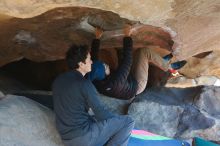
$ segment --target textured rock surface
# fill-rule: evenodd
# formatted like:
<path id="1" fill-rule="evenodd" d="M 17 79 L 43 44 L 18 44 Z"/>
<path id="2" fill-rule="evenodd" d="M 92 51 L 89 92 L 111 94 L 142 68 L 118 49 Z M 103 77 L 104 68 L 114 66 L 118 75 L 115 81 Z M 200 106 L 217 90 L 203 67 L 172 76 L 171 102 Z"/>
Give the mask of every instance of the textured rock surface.
<path id="1" fill-rule="evenodd" d="M 177 130 L 178 123 L 180 119 L 180 116 L 184 109 L 179 106 L 175 106 L 161 105 L 155 102 L 150 102 L 146 100 L 144 101 L 136 103 L 138 102 L 136 102 L 132 103 L 130 107 L 129 105 L 129 110 L 128 114 L 132 116 L 132 117 L 135 121 L 135 128 L 139 129 L 143 129 L 151 132 L 170 137 L 174 137 Z"/>
<path id="2" fill-rule="evenodd" d="M 208 76 L 206 75 L 213 76 L 218 76 L 216 77 L 220 78 L 220 51 L 213 51 L 213 52 L 206 56 L 202 58 L 192 57 L 187 60 L 189 62 L 180 70 L 180 74 L 181 73 L 186 76 L 190 78 L 195 78 L 201 76 Z"/>
<path id="3" fill-rule="evenodd" d="M 210 86 L 211 87 L 207 86 L 209 87 L 204 88 L 202 92 L 196 101 L 195 104 L 200 110 L 204 110 L 205 111 L 214 117 L 216 117 L 220 118 L 220 105 L 219 107 L 220 103 L 220 87 L 216 87 Z"/>
<path id="4" fill-rule="evenodd" d="M 207 115 L 203 113 L 199 110 L 192 106 L 187 106 L 189 105 L 185 106 L 184 110 L 179 120 L 179 121 L 177 129 L 175 136 L 176 137 L 178 137 L 186 138 L 186 137 L 183 137 L 182 136 L 182 134 L 190 133 L 191 131 L 193 134 L 193 131 L 200 131 L 201 134 L 203 130 L 210 129 L 211 129 L 217 125 L 214 124 L 216 124 L 215 120 Z M 216 136 L 218 135 L 218 132 L 214 134 L 213 135 L 212 139 L 215 140 L 216 140 Z M 187 137 L 188 139 L 189 138 L 191 137 Z"/>
<path id="5" fill-rule="evenodd" d="M 174 6 L 172 11 L 175 17 L 169 19 L 167 23 L 177 34 L 174 40 L 176 44 L 174 45 L 176 46 L 174 50 L 176 54 L 181 58 L 187 58 L 192 55 L 192 56 L 199 53 L 208 51 L 213 50 L 219 50 L 220 48 L 219 35 L 220 37 L 220 30 L 218 29 L 220 20 L 219 14 L 220 14 L 219 8 L 220 4 L 219 0 L 204 1 L 206 0 L 198 1 L 187 0 L 183 1 L 179 0 L 175 0 Z"/>
<path id="6" fill-rule="evenodd" d="M 220 79 L 215 76 L 202 76 L 192 79 L 193 78 L 188 78 L 184 76 L 180 76 L 178 77 L 172 78 L 168 80 L 165 86 L 168 87 L 175 87 L 179 88 L 192 87 L 205 85 L 206 86 L 220 86 Z"/>
<path id="7" fill-rule="evenodd" d="M 63 146 L 60 138 L 55 128 L 54 114 L 48 109 L 39 104 L 24 97 L 18 96 L 8 95 L 0 101 L 0 138 L 0 146 L 10 146 L 14 145 L 25 146 L 29 145 L 34 146 Z"/>
<path id="8" fill-rule="evenodd" d="M 113 98 L 110 98 L 106 96 L 102 95 L 101 94 L 100 99 L 106 106 L 108 106 L 111 111 L 115 113 L 122 114 L 127 114 L 127 112 L 130 102 L 129 100 L 121 100 Z"/>
<path id="9" fill-rule="evenodd" d="M 208 100 L 205 98 L 198 99 L 199 96 L 203 96 L 208 92 L 210 96 L 207 97 L 212 104 L 218 98 L 219 94 L 212 94 L 213 92 L 216 93 L 216 89 L 212 87 L 208 88 L 198 87 L 193 88 L 185 88 L 181 89 L 175 88 L 159 88 L 149 89 L 144 93 L 134 100 L 129 107 L 128 112 L 135 120 L 136 124 L 136 128 L 139 128 L 151 131 L 155 133 L 163 135 L 172 137 L 176 137 L 185 139 L 189 139 L 195 136 L 200 136 L 212 140 L 219 140 L 219 126 L 220 118 L 216 115 L 218 110 L 216 106 L 208 110 L 204 108 L 207 107 L 203 104 L 200 104 L 200 109 L 196 104 L 200 103 L 204 103 Z M 211 94 L 214 97 L 210 98 Z"/>
<path id="10" fill-rule="evenodd" d="M 5 14 L 17 17 L 27 18 L 28 17 L 32 17 L 40 14 L 48 10 L 56 7 L 75 6 L 81 6 L 97 8 L 105 10 L 109 10 L 118 13 L 124 17 L 128 17 L 128 18 L 133 20 L 137 19 L 146 22 L 152 22 L 150 23 L 156 22 L 154 21 L 161 22 L 158 20 L 163 20 L 169 18 L 169 14 L 172 9 L 171 6 L 173 0 L 168 1 L 162 0 L 151 1 L 149 0 L 145 1 L 141 0 L 134 1 L 130 0 L 126 1 L 116 1 L 118 0 L 107 1 L 93 0 L 95 1 L 85 0 L 44 0 L 40 1 L 34 0 L 15 0 L 17 1 L 11 0 L 1 0 L 1 12 Z"/>
<path id="11" fill-rule="evenodd" d="M 71 8 L 57 8 L 34 18 L 24 19 L 15 18 L 4 20 L 4 22 L 0 23 L 0 36 L 5 36 L 1 38 L 0 53 L 1 58 L 0 61 L 0 67 L 8 63 L 25 58 L 36 62 L 51 61 L 63 59 L 67 50 L 72 43 L 79 44 L 89 45 L 94 37 L 94 26 L 101 26 L 108 31 L 104 32 L 102 39 L 101 48 L 122 48 L 122 30 L 123 24 L 127 22 L 136 23 L 120 17 L 115 13 L 94 9 L 73 7 Z M 169 34 L 158 27 L 154 27 L 149 25 L 135 24 L 133 29 L 134 29 L 133 35 L 135 47 L 146 47 L 150 45 L 160 46 L 158 48 L 170 50 L 173 43 Z"/>
<path id="12" fill-rule="evenodd" d="M 121 16 L 127 18 L 131 20 L 141 21 L 142 23 L 149 24 L 157 26 L 161 26 L 170 30 L 176 33 L 175 41 L 177 45 L 175 49 L 176 54 L 181 58 L 186 58 L 192 55 L 194 55 L 205 50 L 212 50 L 219 49 L 219 36 L 220 30 L 218 29 L 220 20 L 219 15 L 219 10 L 220 2 L 217 0 L 204 1 L 206 0 L 199 1 L 185 0 L 186 1 L 176 0 L 158 0 L 154 1 L 146 0 L 145 1 L 141 0 L 134 1 L 130 0 L 126 1 L 116 1 L 118 0 L 107 1 L 93 0 L 95 1 L 81 0 L 44 0 L 40 1 L 32 0 L 24 0 L 20 1 L 8 0 L 2 0 L 0 4 L 1 8 L 1 13 L 17 17 L 32 17 L 43 13 L 51 9 L 56 7 L 75 6 L 80 6 L 91 7 L 105 10 L 109 10 L 117 13 Z"/>

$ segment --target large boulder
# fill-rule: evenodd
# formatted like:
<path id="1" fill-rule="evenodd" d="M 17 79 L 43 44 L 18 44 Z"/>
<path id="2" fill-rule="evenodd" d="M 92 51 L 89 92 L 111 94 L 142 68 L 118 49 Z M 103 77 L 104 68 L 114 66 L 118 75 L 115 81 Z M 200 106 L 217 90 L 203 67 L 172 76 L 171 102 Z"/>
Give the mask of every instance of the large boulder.
<path id="1" fill-rule="evenodd" d="M 220 105 L 219 107 L 220 103 L 220 87 L 208 86 L 206 87 L 202 90 L 202 92 L 199 97 L 198 95 L 196 102 L 195 100 L 195 104 L 199 109 L 204 111 L 208 113 L 214 117 L 216 117 L 220 118 Z"/>
<path id="2" fill-rule="evenodd" d="M 201 58 L 196 57 L 192 57 L 187 59 L 188 62 L 187 63 L 180 71 L 181 74 L 190 78 L 197 78 L 201 76 L 215 76 L 219 78 L 220 78 L 220 56 L 220 51 L 218 50 L 216 50 Z M 199 79 L 202 80 L 204 79 Z"/>
<path id="3" fill-rule="evenodd" d="M 54 114 L 47 108 L 31 100 L 21 96 L 7 95 L 2 99 L 0 101 L 0 138 L 0 146 L 10 146 L 14 145 L 19 146 L 63 146 L 61 140 L 57 131 L 55 127 Z"/>
<path id="4" fill-rule="evenodd" d="M 140 102 L 135 102 L 130 105 L 128 114 L 132 116 L 132 117 L 135 121 L 135 128 L 142 129 L 155 133 L 162 135 L 164 135 L 170 137 L 174 137 L 177 130 L 179 120 L 180 120 L 181 113 L 183 112 L 183 108 L 179 106 L 174 106 L 162 105 L 158 103 L 145 100 Z"/>
<path id="5" fill-rule="evenodd" d="M 127 114 L 127 111 L 129 106 L 131 102 L 130 100 L 122 100 L 110 97 L 104 95 L 100 95 L 100 99 L 108 108 L 109 106 L 110 111 L 112 111 L 114 113 L 123 114 L 121 115 L 126 114 Z"/>
<path id="6" fill-rule="evenodd" d="M 108 30 L 103 33 L 101 48 L 122 48 L 122 43 L 123 33 L 122 29 L 125 23 L 132 23 L 134 26 L 133 38 L 135 47 L 146 47 L 149 45 L 154 45 L 163 50 L 171 50 L 173 42 L 169 33 L 160 28 L 149 25 L 146 25 L 131 21 L 121 17 L 117 14 L 112 12 L 95 9 L 79 7 L 70 7 L 66 8 L 57 8 L 35 17 L 26 19 L 13 18 L 7 19 L 0 23 L 0 36 L 4 36 L 0 45 L 1 49 L 0 50 L 0 67 L 8 63 L 25 58 L 37 62 L 52 61 L 64 59 L 67 50 L 72 43 L 76 44 L 91 45 L 92 38 L 95 38 L 94 31 L 95 26 L 101 26 L 103 29 Z"/>
<path id="7" fill-rule="evenodd" d="M 168 87 L 187 88 L 185 87 L 205 86 L 220 86 L 220 78 L 218 78 L 215 76 L 202 76 L 195 78 L 188 78 L 184 76 L 180 76 L 178 77 L 170 78 L 167 82 L 165 86 Z"/>
<path id="8" fill-rule="evenodd" d="M 139 129 L 144 129 L 158 134 L 163 135 L 170 137 L 174 137 L 178 138 L 187 139 L 193 138 L 195 136 L 200 136 L 212 140 L 218 141 L 219 137 L 220 118 L 215 115 L 218 115 L 218 107 L 212 102 L 216 102 L 216 105 L 218 105 L 218 93 L 215 88 L 211 87 L 210 88 L 199 86 L 200 87 L 182 88 L 153 88 L 149 89 L 134 100 L 129 107 L 128 112 L 134 119 L 136 123 L 135 127 Z M 209 101 L 209 106 L 206 107 L 204 101 Z M 210 109 L 208 111 L 208 107 L 213 106 L 211 105 L 215 105 Z M 209 96 L 203 96 L 210 92 Z M 197 97 L 202 96 L 202 99 Z"/>
<path id="9" fill-rule="evenodd" d="M 162 0 L 152 1 L 148 0 L 144 1 L 140 0 L 134 1 L 109 1 L 111 2 L 94 0 L 93 1 L 65 0 L 61 0 L 57 1 L 53 0 L 43 0 L 39 1 L 33 0 L 24 0 L 20 1 L 8 0 L 2 0 L 0 4 L 0 8 L 1 14 L 21 18 L 30 18 L 41 14 L 47 11 L 57 7 L 63 7 L 68 6 L 96 8 L 103 10 L 115 12 L 121 16 L 131 20 L 140 21 L 141 23 L 148 24 L 156 26 L 160 26 L 167 30 L 171 33 L 175 40 L 175 44 L 174 51 L 179 59 L 184 59 L 199 53 L 212 50 L 219 50 L 219 36 L 220 30 L 218 29 L 220 20 L 219 15 L 219 0 L 201 1 L 183 0 L 185 1 L 177 0 L 166 1 Z M 1 18 L 6 20 L 5 16 Z M 107 21 L 113 23 L 114 21 Z"/>
<path id="10" fill-rule="evenodd" d="M 175 132 L 175 137 L 189 138 L 193 138 L 195 136 L 199 136 L 197 135 L 192 136 L 188 137 L 183 137 L 182 134 L 188 133 L 196 131 L 200 131 L 201 134 L 203 131 L 207 129 L 212 129 L 213 127 L 217 125 L 214 119 L 209 116 L 196 108 L 193 106 L 187 105 L 187 107 L 186 105 L 179 121 L 176 133 Z M 214 137 L 213 137 L 210 139 L 216 140 L 215 138 L 218 133 L 213 133 Z"/>

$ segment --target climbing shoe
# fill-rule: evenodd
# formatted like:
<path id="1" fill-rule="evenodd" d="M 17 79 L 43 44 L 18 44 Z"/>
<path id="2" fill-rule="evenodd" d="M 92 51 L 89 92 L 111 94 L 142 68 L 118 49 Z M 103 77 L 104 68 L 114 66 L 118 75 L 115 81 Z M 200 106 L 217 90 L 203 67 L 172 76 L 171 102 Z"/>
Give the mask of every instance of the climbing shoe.
<path id="1" fill-rule="evenodd" d="M 164 60 L 166 61 L 170 61 L 173 56 L 172 53 L 169 54 L 163 57 Z"/>
<path id="2" fill-rule="evenodd" d="M 177 70 L 173 69 L 169 69 L 169 71 L 171 74 L 170 78 L 180 76 L 179 72 Z"/>
<path id="3" fill-rule="evenodd" d="M 183 66 L 188 62 L 184 60 L 183 61 L 179 61 L 171 64 L 172 69 L 177 70 L 183 67 Z"/>

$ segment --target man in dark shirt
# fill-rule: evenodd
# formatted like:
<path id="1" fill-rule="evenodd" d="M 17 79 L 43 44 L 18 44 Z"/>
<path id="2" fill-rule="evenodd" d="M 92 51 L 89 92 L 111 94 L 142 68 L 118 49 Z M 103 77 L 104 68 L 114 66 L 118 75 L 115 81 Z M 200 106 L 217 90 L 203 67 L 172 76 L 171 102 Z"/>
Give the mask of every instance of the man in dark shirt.
<path id="1" fill-rule="evenodd" d="M 68 65 L 71 71 L 63 74 L 56 78 L 53 84 L 52 90 L 53 90 L 54 105 L 54 109 L 56 117 L 56 125 L 59 132 L 63 141 L 66 146 L 101 146 L 105 145 L 110 146 L 126 146 L 128 142 L 130 135 L 131 131 L 134 126 L 134 122 L 129 116 L 125 115 L 123 116 L 115 115 L 108 111 L 104 105 L 100 102 L 98 93 L 91 81 L 84 78 L 85 74 L 91 71 L 91 65 L 92 63 L 90 54 L 87 46 L 73 46 L 69 50 L 66 57 Z M 91 108 L 94 113 L 94 118 L 89 115 L 87 111 Z"/>

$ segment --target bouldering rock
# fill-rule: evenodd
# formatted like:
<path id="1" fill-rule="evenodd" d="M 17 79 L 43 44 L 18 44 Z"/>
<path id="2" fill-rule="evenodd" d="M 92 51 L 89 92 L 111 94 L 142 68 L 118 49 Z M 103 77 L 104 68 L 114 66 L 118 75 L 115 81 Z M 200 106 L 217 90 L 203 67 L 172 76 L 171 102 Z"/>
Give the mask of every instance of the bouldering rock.
<path id="1" fill-rule="evenodd" d="M 127 114 L 127 112 L 129 105 L 131 101 L 129 100 L 122 100 L 110 97 L 104 96 L 105 95 L 100 95 L 100 99 L 110 110 L 111 111 L 114 113 L 117 113 L 122 115 Z"/>
<path id="2" fill-rule="evenodd" d="M 200 95 L 198 96 L 196 102 L 195 100 L 195 104 L 199 109 L 204 111 L 208 113 L 214 117 L 216 117 L 220 118 L 220 105 L 219 107 L 220 103 L 220 87 L 210 86 L 208 86 L 204 88 L 203 89 Z"/>
<path id="3" fill-rule="evenodd" d="M 220 78 L 220 60 L 219 55 L 220 57 L 220 51 L 218 50 L 216 50 L 214 51 L 203 58 L 192 57 L 187 59 L 187 63 L 180 71 L 180 73 L 189 78 L 197 78 L 201 76 L 215 76 L 219 78 Z"/>
<path id="4" fill-rule="evenodd" d="M 188 78 L 183 76 L 179 76 L 179 77 L 170 78 L 167 82 L 165 86 L 168 87 L 169 87 L 184 88 L 198 86 L 196 83 L 195 79 Z"/>
<path id="5" fill-rule="evenodd" d="M 66 8 L 57 8 L 35 17 L 24 19 L 15 18 L 7 19 L 0 23 L 0 36 L 2 36 L 2 42 L 0 45 L 0 67 L 8 63 L 25 58 L 37 62 L 52 61 L 64 59 L 66 51 L 72 43 L 77 44 L 89 45 L 94 37 L 94 26 L 100 26 L 108 30 L 103 33 L 101 48 L 122 48 L 122 43 L 123 33 L 122 29 L 124 24 L 128 22 L 131 23 L 135 23 L 133 27 L 135 31 L 133 34 L 134 43 L 134 47 L 145 47 L 148 45 L 160 46 L 162 50 L 168 50 L 170 51 L 173 44 L 170 34 L 158 27 L 136 23 L 135 22 L 121 17 L 117 14 L 112 12 L 89 8 L 77 7 L 70 7 Z"/>
<path id="6" fill-rule="evenodd" d="M 136 101 L 138 102 L 143 100 L 144 102 L 145 100 L 154 102 L 165 105 L 179 105 L 192 104 L 195 99 L 201 92 L 203 88 L 202 86 L 198 86 L 198 87 L 179 88 L 174 88 L 158 87 L 150 88 L 140 95 L 140 99 L 139 97 L 134 100 L 134 102 Z"/>
<path id="7" fill-rule="evenodd" d="M 189 128 L 189 129 L 184 131 L 181 135 L 180 137 L 184 139 L 188 139 L 196 136 L 199 137 L 206 138 L 204 139 L 215 141 L 219 141 L 220 134 L 219 129 L 220 131 L 220 120 L 217 118 L 210 116 L 207 114 L 203 112 L 200 112 L 204 114 L 203 118 L 207 117 L 205 118 L 209 118 L 204 121 L 207 125 L 206 121 L 207 122 L 210 120 L 215 123 L 214 125 L 210 127 L 205 129 L 201 129 L 193 130 Z"/>
<path id="8" fill-rule="evenodd" d="M 197 109 L 192 106 L 185 106 L 184 110 L 179 121 L 178 128 L 176 129 L 178 129 L 176 133 L 175 137 L 181 137 L 181 134 L 186 133 L 192 131 L 201 130 L 199 131 L 213 127 L 215 125 L 215 121 L 211 118 L 207 117 Z"/>
<path id="9" fill-rule="evenodd" d="M 169 79 L 166 84 L 165 86 L 168 87 L 187 88 L 186 87 L 204 86 L 220 86 L 219 82 L 220 80 L 220 79 L 215 76 L 202 76 L 192 79 L 193 78 L 188 78 L 184 76 L 180 76 L 178 77 L 174 77 Z"/>
<path id="10" fill-rule="evenodd" d="M 219 136 L 219 132 L 218 131 L 220 126 L 219 124 L 220 120 L 217 116 L 213 116 L 209 113 L 199 108 L 195 105 L 198 99 L 203 90 L 206 90 L 205 87 L 199 86 L 198 87 L 188 88 L 152 88 L 147 90 L 133 101 L 129 107 L 128 112 L 134 119 L 136 123 L 136 128 L 148 130 L 158 134 L 163 135 L 170 137 L 174 137 L 184 139 L 190 139 L 196 136 L 201 136 L 208 139 L 216 141 Z M 214 92 L 216 90 L 210 89 Z M 212 110 L 216 112 L 216 109 Z"/>
<path id="11" fill-rule="evenodd" d="M 135 128 L 139 129 L 143 129 L 151 132 L 170 137 L 174 137 L 177 130 L 178 124 L 180 117 L 181 113 L 183 112 L 183 108 L 182 107 L 173 105 L 173 106 L 166 105 L 162 105 L 158 103 L 145 100 L 143 102 L 143 100 L 140 102 L 135 102 L 130 105 L 129 108 L 128 114 L 135 120 Z"/>
<path id="12" fill-rule="evenodd" d="M 62 143 L 58 133 L 55 127 L 54 114 L 47 108 L 31 100 L 21 96 L 8 95 L 0 101 L 0 130 L 0 145 L 3 146 L 13 146 L 11 145 L 28 146 L 64 146 Z"/>
<path id="13" fill-rule="evenodd" d="M 197 85 L 203 85 L 210 86 L 215 84 L 215 82 L 219 79 L 217 77 L 213 76 L 201 76 L 197 78 L 195 78 L 195 80 Z"/>

